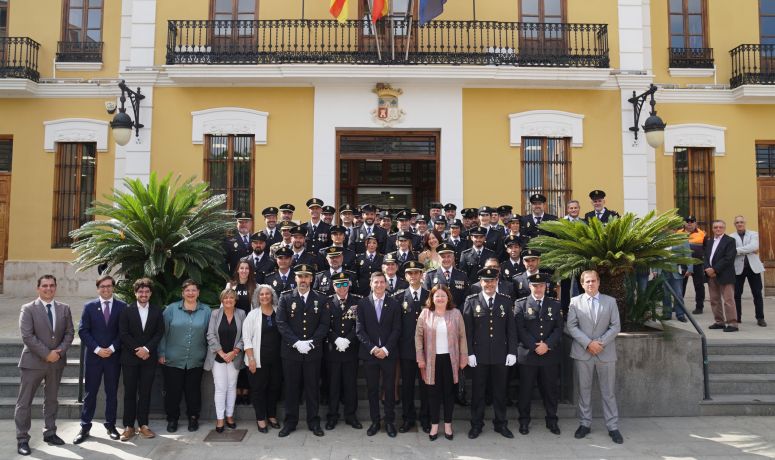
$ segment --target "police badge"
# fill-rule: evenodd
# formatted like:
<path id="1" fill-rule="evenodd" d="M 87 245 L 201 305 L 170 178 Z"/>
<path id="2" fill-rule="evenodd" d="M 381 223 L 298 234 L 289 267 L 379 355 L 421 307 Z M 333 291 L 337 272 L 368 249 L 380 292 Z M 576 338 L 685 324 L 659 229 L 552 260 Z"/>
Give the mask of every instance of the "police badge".
<path id="1" fill-rule="evenodd" d="M 481 313 L 481 307 L 480 305 L 476 305 L 475 311 L 477 314 Z"/>
<path id="2" fill-rule="evenodd" d="M 527 312 L 528 315 L 533 315 L 533 311 L 532 307 L 528 307 Z"/>
<path id="3" fill-rule="evenodd" d="M 505 316 L 505 312 L 504 307 L 502 304 L 500 307 L 501 315 L 501 317 L 504 317 Z"/>
<path id="4" fill-rule="evenodd" d="M 405 312 L 408 310 L 408 303 L 406 300 L 403 304 L 403 308 Z"/>

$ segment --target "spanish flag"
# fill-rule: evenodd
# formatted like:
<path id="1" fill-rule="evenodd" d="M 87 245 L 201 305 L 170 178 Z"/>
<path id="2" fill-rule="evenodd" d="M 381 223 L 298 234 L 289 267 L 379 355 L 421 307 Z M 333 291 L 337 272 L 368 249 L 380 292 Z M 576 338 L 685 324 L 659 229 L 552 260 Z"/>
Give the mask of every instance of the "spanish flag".
<path id="1" fill-rule="evenodd" d="M 330 6 L 329 10 L 332 16 L 336 19 L 341 23 L 348 20 L 348 6 L 349 0 L 330 0 Z"/>
<path id="2" fill-rule="evenodd" d="M 389 14 L 389 0 L 373 0 L 372 13 L 372 22 L 375 23 L 381 18 Z"/>

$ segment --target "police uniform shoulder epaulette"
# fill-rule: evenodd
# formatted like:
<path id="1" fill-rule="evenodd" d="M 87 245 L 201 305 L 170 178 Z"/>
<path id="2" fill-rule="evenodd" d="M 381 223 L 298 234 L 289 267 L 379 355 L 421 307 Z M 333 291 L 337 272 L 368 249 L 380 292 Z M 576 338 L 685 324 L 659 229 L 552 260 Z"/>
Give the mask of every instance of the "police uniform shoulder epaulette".
<path id="1" fill-rule="evenodd" d="M 502 293 L 498 292 L 496 292 L 496 297 L 502 297 L 507 299 L 510 300 L 510 297 Z"/>
<path id="2" fill-rule="evenodd" d="M 266 274 L 266 277 L 269 277 L 278 273 L 278 271 L 276 270 L 273 271 Z"/>
<path id="3" fill-rule="evenodd" d="M 293 289 L 288 289 L 286 290 L 281 292 L 280 296 L 287 295 L 291 295 L 291 294 L 293 291 Z"/>
<path id="4" fill-rule="evenodd" d="M 470 299 L 475 298 L 480 294 L 478 293 L 474 293 L 476 294 L 468 294 L 470 295 L 466 296 L 466 299 Z"/>
<path id="5" fill-rule="evenodd" d="M 353 297 L 353 298 L 358 300 L 363 299 L 363 296 L 353 293 L 348 294 L 348 295 Z"/>
<path id="6" fill-rule="evenodd" d="M 524 296 L 526 297 L 522 297 L 518 299 L 517 298 L 517 302 L 521 302 L 525 301 L 526 302 L 529 296 Z"/>
<path id="7" fill-rule="evenodd" d="M 391 296 L 396 298 L 404 294 L 406 290 L 406 288 L 395 291 Z"/>
<path id="8" fill-rule="evenodd" d="M 349 275 L 356 275 L 356 273 L 355 272 L 351 270 L 344 269 L 341 271 Z"/>
<path id="9" fill-rule="evenodd" d="M 513 276 L 515 277 L 520 276 L 526 273 L 526 270 L 523 270 L 518 272 Z"/>

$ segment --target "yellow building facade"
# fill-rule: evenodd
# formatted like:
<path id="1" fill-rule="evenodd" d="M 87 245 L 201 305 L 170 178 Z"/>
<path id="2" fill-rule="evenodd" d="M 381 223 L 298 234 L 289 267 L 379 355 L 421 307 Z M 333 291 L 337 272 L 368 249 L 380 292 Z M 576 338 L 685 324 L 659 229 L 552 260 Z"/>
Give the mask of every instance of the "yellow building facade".
<path id="1" fill-rule="evenodd" d="M 393 0 L 392 15 L 375 23 L 368 22 L 369 2 L 349 0 L 349 22 L 338 23 L 330 17 L 327 1 L 247 0 L 0 0 L 0 229 L 4 291 L 30 294 L 36 274 L 52 271 L 59 276 L 62 292 L 92 294 L 94 273 L 74 274 L 66 231 L 78 226 L 90 201 L 104 197 L 126 177 L 147 178 L 151 173 L 201 177 L 228 194 L 230 207 L 252 211 L 262 229 L 261 209 L 287 202 L 297 205 L 297 217 L 305 218 L 304 202 L 313 195 L 332 205 L 377 202 L 384 207 L 426 207 L 432 201 L 457 203 L 457 208 L 508 204 L 525 213 L 530 193 L 546 193 L 550 211 L 563 216 L 566 201 L 578 199 L 584 212 L 591 208 L 587 194 L 594 189 L 606 190 L 608 208 L 641 213 L 678 207 L 683 214 L 695 214 L 703 227 L 717 217 L 730 223 L 736 214 L 746 215 L 749 228 L 761 232 L 761 258 L 774 269 L 775 177 L 775 0 L 449 0 L 442 15 L 420 26 L 417 1 Z M 119 80 L 145 95 L 138 110 L 142 127 L 126 146 L 115 145 L 105 102 L 119 103 Z M 654 149 L 646 143 L 643 128 L 633 137 L 633 106 L 627 99 L 646 90 L 656 84 L 656 110 L 667 125 L 664 144 Z M 647 101 L 637 124 L 642 125 L 650 109 Z"/>

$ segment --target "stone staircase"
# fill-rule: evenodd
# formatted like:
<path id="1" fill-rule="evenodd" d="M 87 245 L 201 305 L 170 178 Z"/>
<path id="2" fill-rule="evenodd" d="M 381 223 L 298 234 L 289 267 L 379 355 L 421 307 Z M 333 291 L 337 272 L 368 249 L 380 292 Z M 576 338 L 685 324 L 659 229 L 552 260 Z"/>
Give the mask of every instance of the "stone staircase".
<path id="1" fill-rule="evenodd" d="M 700 402 L 701 415 L 775 415 L 775 341 L 726 340 L 717 342 L 709 341 L 708 346 L 710 392 L 712 400 Z"/>

